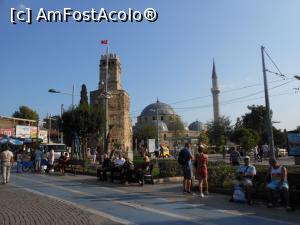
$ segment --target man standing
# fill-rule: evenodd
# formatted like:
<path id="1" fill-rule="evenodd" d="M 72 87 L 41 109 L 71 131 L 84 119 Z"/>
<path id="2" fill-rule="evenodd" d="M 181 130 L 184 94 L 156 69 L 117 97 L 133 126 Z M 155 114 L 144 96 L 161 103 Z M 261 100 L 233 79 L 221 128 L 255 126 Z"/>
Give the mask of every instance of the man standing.
<path id="1" fill-rule="evenodd" d="M 1 154 L 0 158 L 1 158 L 2 165 L 2 169 L 3 183 L 4 184 L 8 183 L 10 180 L 10 174 L 11 166 L 12 166 L 14 161 L 13 158 L 13 153 L 9 150 L 8 146 Z"/>
<path id="2" fill-rule="evenodd" d="M 183 185 L 183 192 L 186 193 L 191 193 L 192 179 L 193 175 L 192 166 L 192 162 L 193 156 L 190 147 L 189 143 L 186 143 L 184 149 L 180 150 L 182 151 L 183 163 L 182 165 L 184 178 Z"/>
<path id="3" fill-rule="evenodd" d="M 35 151 L 35 170 L 36 172 L 40 172 L 41 170 L 41 162 L 43 153 L 42 152 L 38 146 L 37 149 Z"/>

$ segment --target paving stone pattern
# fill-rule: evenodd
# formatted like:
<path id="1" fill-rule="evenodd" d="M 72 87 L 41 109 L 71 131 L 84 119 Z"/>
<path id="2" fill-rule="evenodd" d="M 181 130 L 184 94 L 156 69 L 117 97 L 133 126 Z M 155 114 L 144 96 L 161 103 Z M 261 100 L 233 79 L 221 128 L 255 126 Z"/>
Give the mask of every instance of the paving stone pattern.
<path id="1" fill-rule="evenodd" d="M 116 224 L 99 216 L 96 216 L 79 208 L 58 200 L 38 195 L 9 185 L 4 186 L 0 185 L 0 225 L 91 225 L 112 224 Z"/>

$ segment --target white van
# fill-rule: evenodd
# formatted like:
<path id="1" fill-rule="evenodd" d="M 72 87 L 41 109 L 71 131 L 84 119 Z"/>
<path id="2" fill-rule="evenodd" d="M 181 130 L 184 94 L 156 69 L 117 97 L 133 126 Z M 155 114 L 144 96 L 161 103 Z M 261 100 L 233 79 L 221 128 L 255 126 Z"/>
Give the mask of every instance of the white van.
<path id="1" fill-rule="evenodd" d="M 58 160 L 60 158 L 61 154 L 62 154 L 67 151 L 66 148 L 65 144 L 54 143 L 48 144 L 44 145 L 44 149 L 48 157 L 50 151 L 53 149 L 55 154 L 55 160 Z"/>

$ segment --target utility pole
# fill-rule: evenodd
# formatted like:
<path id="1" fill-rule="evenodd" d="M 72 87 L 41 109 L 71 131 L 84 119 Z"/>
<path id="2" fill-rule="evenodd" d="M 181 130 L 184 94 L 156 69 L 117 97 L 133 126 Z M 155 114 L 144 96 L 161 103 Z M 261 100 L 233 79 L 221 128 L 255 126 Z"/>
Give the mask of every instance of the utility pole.
<path id="1" fill-rule="evenodd" d="M 51 114 L 49 114 L 48 119 L 48 124 L 49 122 L 48 127 L 48 144 L 52 143 L 51 142 L 51 128 L 52 130 L 51 125 Z"/>
<path id="2" fill-rule="evenodd" d="M 157 126 L 157 150 L 159 147 L 160 142 L 159 137 L 159 125 L 158 110 L 158 106 L 159 102 L 157 99 L 157 105 L 156 103 L 157 108 L 156 106 L 156 112 Z"/>
<path id="3" fill-rule="evenodd" d="M 72 90 L 72 112 L 74 109 L 74 94 L 75 88 L 73 83 Z"/>
<path id="4" fill-rule="evenodd" d="M 266 70 L 265 66 L 264 51 L 265 47 L 263 46 L 261 46 L 262 64 L 263 74 L 264 82 L 265 100 L 266 108 L 267 128 L 268 134 L 269 146 L 270 158 L 275 159 L 275 149 L 274 144 L 273 131 L 271 118 L 270 109 L 269 99 L 268 88 Z"/>
<path id="5" fill-rule="evenodd" d="M 62 120 L 63 113 L 64 111 L 64 107 L 63 109 L 64 105 L 62 103 L 61 106 L 61 122 Z M 61 144 L 65 143 L 63 142 L 64 136 L 63 131 L 62 130 L 61 135 Z"/>

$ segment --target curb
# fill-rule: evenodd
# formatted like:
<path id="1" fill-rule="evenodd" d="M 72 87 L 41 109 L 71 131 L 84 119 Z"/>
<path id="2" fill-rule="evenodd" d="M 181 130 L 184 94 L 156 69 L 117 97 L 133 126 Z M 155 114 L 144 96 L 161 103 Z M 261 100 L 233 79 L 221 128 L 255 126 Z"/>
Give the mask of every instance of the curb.
<path id="1" fill-rule="evenodd" d="M 153 180 L 154 184 L 158 184 L 171 183 L 176 183 L 183 182 L 183 177 L 166 177 L 168 178 L 163 178 L 155 179 Z"/>

